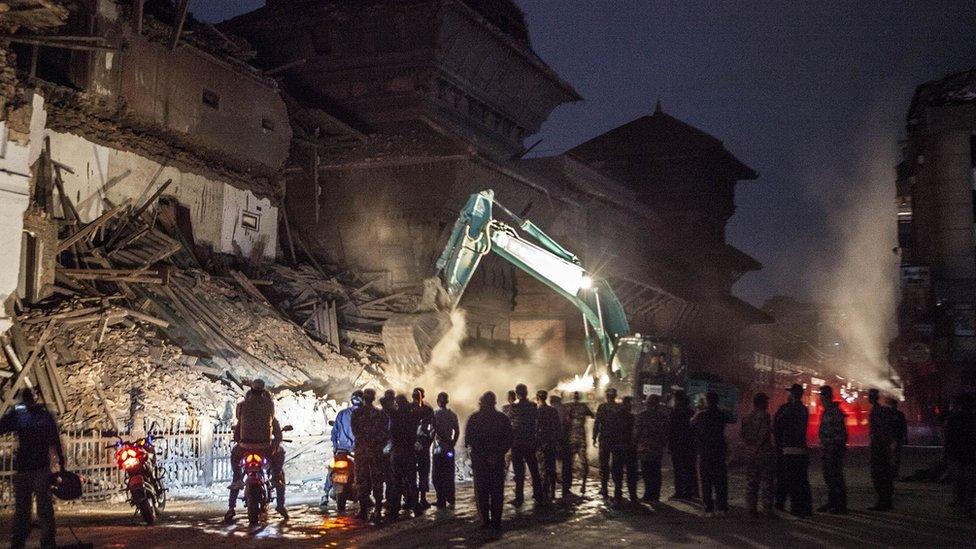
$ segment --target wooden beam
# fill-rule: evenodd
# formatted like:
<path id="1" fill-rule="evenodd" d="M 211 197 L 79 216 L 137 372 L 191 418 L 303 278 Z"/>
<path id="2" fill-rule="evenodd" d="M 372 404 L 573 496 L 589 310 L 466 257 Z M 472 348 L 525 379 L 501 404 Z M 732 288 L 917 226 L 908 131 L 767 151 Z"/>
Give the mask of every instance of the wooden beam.
<path id="1" fill-rule="evenodd" d="M 144 0 L 134 0 L 132 19 L 133 29 L 136 34 L 141 34 L 143 29 L 144 9 Z"/>
<path id="2" fill-rule="evenodd" d="M 6 40 L 10 42 L 19 43 L 36 46 L 41 46 L 54 48 L 81 51 L 107 51 L 116 52 L 121 49 L 116 46 L 112 46 L 96 44 L 88 44 L 69 41 L 62 41 L 44 38 L 31 38 L 12 36 L 1 36 L 0 40 Z"/>
<path id="3" fill-rule="evenodd" d="M 173 33 L 170 42 L 170 50 L 174 52 L 179 42 L 180 36 L 183 30 L 189 6 L 189 0 L 180 0 L 179 4 L 177 8 L 175 26 L 174 24 Z"/>
<path id="4" fill-rule="evenodd" d="M 120 213 L 124 207 L 128 205 L 131 199 L 126 199 L 103 214 L 98 218 L 88 225 L 59 243 L 56 249 L 56 253 L 60 253 L 71 247 L 72 245 L 93 234 L 94 232 L 108 221 Z"/>
<path id="5" fill-rule="evenodd" d="M 9 409 L 22 385 L 27 384 L 27 379 L 34 366 L 38 362 L 38 358 L 43 352 L 43 347 L 47 342 L 51 334 L 51 326 L 47 326 L 34 346 L 34 350 L 29 359 L 24 363 L 22 368 L 13 379 L 13 380 L 5 389 L 5 393 L 2 404 L 0 407 L 0 412 L 4 412 Z"/>

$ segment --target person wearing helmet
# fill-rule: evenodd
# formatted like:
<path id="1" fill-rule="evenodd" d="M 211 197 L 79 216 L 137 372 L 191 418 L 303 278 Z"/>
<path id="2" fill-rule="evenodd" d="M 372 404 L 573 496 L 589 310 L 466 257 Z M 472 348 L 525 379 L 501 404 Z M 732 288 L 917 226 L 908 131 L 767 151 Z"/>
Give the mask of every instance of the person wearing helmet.
<path id="1" fill-rule="evenodd" d="M 620 406 L 616 401 L 617 393 L 616 389 L 611 387 L 605 391 L 606 401 L 599 406 L 595 417 L 592 436 L 594 445 L 599 447 L 600 495 L 604 498 L 608 497 L 608 483 L 610 475 L 610 454 L 612 446 L 615 442 L 617 434 L 614 429 L 615 423 L 614 419 Z"/>
<path id="2" fill-rule="evenodd" d="M 234 446 L 231 452 L 231 463 L 233 480 L 229 488 L 228 510 L 224 518 L 225 522 L 233 522 L 239 492 L 243 487 L 243 473 L 242 460 L 247 449 L 266 447 L 271 464 L 271 473 L 276 489 L 276 511 L 287 520 L 288 515 L 285 505 L 284 452 L 280 445 L 283 439 L 281 428 L 275 416 L 274 402 L 263 379 L 257 378 L 252 381 L 250 390 L 245 394 L 245 398 L 236 407 L 236 424 L 234 428 Z"/>
<path id="3" fill-rule="evenodd" d="M 362 390 L 357 390 L 352 393 L 349 406 L 338 413 L 332 427 L 331 437 L 333 453 L 340 451 L 352 452 L 355 446 L 355 438 L 352 431 L 351 420 L 353 412 L 362 405 L 363 394 Z"/>
<path id="4" fill-rule="evenodd" d="M 20 391 L 21 402 L 0 419 L 0 434 L 16 433 L 18 441 L 17 452 L 13 463 L 15 472 L 12 478 L 16 509 L 13 522 L 11 547 L 20 548 L 25 546 L 31 527 L 32 504 L 35 500 L 42 538 L 41 547 L 55 547 L 55 519 L 50 487 L 51 463 L 51 450 L 55 450 L 61 470 L 64 470 L 65 460 L 56 420 L 43 404 L 37 404 L 32 389 L 25 388 Z"/>

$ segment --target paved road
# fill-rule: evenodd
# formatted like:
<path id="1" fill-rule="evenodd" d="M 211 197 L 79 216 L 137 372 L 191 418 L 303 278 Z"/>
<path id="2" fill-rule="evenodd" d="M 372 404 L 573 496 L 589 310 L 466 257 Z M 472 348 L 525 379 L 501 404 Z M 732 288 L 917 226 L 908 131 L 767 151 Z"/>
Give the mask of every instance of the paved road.
<path id="1" fill-rule="evenodd" d="M 81 539 L 94 542 L 96 547 L 393 547 L 565 547 L 602 548 L 638 545 L 650 547 L 694 546 L 765 547 L 976 547 L 976 523 L 958 518 L 948 504 L 948 488 L 936 484 L 898 483 L 897 511 L 881 514 L 862 510 L 874 502 L 864 452 L 854 451 L 848 471 L 852 512 L 849 516 L 817 515 L 808 521 L 785 517 L 773 521 L 750 518 L 743 508 L 744 480 L 740 472 L 732 471 L 731 487 L 733 510 L 727 518 L 705 518 L 696 506 L 669 502 L 655 507 L 626 505 L 616 508 L 595 497 L 537 510 L 529 502 L 520 511 L 506 506 L 503 535 L 493 535 L 478 528 L 470 485 L 460 486 L 458 507 L 454 510 L 432 510 L 425 516 L 379 527 L 367 526 L 350 517 L 324 514 L 311 504 L 296 502 L 291 505 L 292 518 L 284 523 L 274 517 L 265 527 L 250 529 L 243 516 L 235 526 L 220 524 L 222 509 L 219 502 L 194 500 L 174 501 L 159 526 L 143 527 L 126 507 L 69 510 L 61 518 L 60 525 L 72 527 Z M 816 504 L 825 497 L 817 463 L 811 469 Z M 6 513 L 0 520 L 0 535 L 8 535 L 10 518 Z M 930 457 L 916 455 L 907 460 L 906 471 Z M 66 543 L 71 539 L 65 527 L 60 529 L 59 542 Z M 665 487 L 670 486 L 670 476 L 665 474 Z"/>

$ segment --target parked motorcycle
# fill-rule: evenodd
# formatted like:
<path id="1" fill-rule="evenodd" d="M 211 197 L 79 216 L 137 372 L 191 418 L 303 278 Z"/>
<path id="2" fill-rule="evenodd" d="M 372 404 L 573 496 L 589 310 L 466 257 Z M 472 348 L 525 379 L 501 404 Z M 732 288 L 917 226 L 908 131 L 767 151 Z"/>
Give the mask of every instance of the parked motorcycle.
<path id="1" fill-rule="evenodd" d="M 252 525 L 257 524 L 263 516 L 266 516 L 267 510 L 275 497 L 274 483 L 278 480 L 273 478 L 270 471 L 271 465 L 270 456 L 267 452 L 271 449 L 263 446 L 262 448 L 248 449 L 244 455 L 242 464 L 245 475 L 244 502 L 247 509 L 249 522 Z M 294 428 L 289 425 L 282 428 L 282 432 L 290 431 Z M 282 442 L 292 442 L 284 438 Z"/>
<path id="2" fill-rule="evenodd" d="M 126 441 L 120 438 L 116 443 L 106 448 L 116 448 L 116 458 L 119 468 L 125 472 L 125 490 L 129 503 L 137 508 L 145 523 L 151 526 L 165 508 L 167 491 L 163 481 L 163 471 L 158 469 L 154 442 L 161 439 L 154 438 L 151 434 L 133 441 Z"/>
<path id="3" fill-rule="evenodd" d="M 327 510 L 330 500 L 336 501 L 336 509 L 340 512 L 346 511 L 347 502 L 357 500 L 357 494 L 355 486 L 354 457 L 351 452 L 344 450 L 337 450 L 327 467 L 325 491 L 319 506 Z"/>

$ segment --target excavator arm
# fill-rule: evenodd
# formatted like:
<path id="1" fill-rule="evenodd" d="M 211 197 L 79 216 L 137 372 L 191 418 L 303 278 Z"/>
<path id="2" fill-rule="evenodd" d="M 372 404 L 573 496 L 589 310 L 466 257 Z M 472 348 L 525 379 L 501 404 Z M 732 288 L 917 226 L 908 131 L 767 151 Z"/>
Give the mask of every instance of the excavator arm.
<path id="1" fill-rule="evenodd" d="M 487 190 L 472 195 L 459 215 L 447 244 L 436 263 L 436 277 L 447 296 L 446 309 L 392 318 L 384 325 L 383 335 L 388 357 L 398 367 L 420 367 L 430 359 L 430 352 L 451 325 L 449 312 L 457 307 L 483 257 L 493 252 L 527 273 L 572 303 L 583 315 L 591 364 L 596 364 L 596 345 L 605 364 L 609 362 L 617 337 L 629 334 L 629 326 L 622 306 L 606 281 L 593 281 L 577 257 L 557 243 L 529 220 L 522 220 L 495 201 L 493 191 Z M 517 223 L 518 229 L 493 217 L 496 206 Z M 534 242 L 522 237 L 519 230 L 532 238 Z"/>

